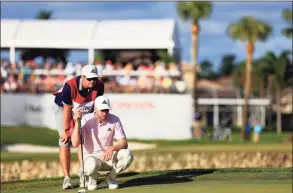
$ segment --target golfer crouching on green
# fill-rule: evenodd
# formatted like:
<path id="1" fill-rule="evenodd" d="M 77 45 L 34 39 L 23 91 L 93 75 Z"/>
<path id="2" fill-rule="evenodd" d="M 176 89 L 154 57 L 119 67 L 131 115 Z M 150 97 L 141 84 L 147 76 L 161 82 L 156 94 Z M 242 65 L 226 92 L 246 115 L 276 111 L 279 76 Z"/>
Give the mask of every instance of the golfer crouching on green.
<path id="1" fill-rule="evenodd" d="M 83 169 L 80 167 L 79 174 L 80 178 L 85 178 L 79 180 L 85 182 L 84 184 L 89 190 L 93 190 L 97 189 L 97 180 L 99 175 L 99 171 L 109 171 L 106 177 L 106 182 L 110 189 L 116 189 L 119 187 L 116 181 L 117 174 L 129 167 L 133 160 L 133 154 L 127 149 L 128 145 L 125 133 L 122 125 L 118 116 L 109 113 L 110 109 L 111 109 L 109 100 L 104 96 L 100 96 L 95 99 L 95 109 L 93 113 L 87 114 L 82 117 L 80 109 L 76 109 L 74 113 L 74 119 L 76 123 L 72 135 L 71 139 L 73 147 L 77 147 L 81 144 L 82 148 L 83 165 L 84 169 L 84 175 L 82 175 Z M 114 145 L 113 144 L 114 136 L 118 142 Z M 81 143 L 81 135 L 83 143 Z"/>

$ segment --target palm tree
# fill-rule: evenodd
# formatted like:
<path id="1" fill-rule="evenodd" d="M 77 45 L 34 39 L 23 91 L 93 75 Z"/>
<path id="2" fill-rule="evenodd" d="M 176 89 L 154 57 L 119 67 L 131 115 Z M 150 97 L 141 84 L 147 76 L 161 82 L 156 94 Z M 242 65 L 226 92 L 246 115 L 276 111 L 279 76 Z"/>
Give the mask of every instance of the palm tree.
<path id="1" fill-rule="evenodd" d="M 40 56 L 42 57 L 44 62 L 50 57 L 56 59 L 54 60 L 62 61 L 62 62 L 65 66 L 67 62 L 67 57 L 69 53 L 69 50 L 67 49 L 51 49 L 47 48 L 45 49 L 33 48 L 29 48 L 31 49 L 27 49 L 21 52 L 21 59 L 25 61 L 28 60 L 32 60 Z M 48 10 L 41 10 L 41 11 L 37 13 L 35 18 L 41 20 L 47 20 L 52 19 L 53 13 L 52 11 Z"/>
<path id="2" fill-rule="evenodd" d="M 254 61 L 253 62 L 253 68 L 252 77 L 254 84 L 254 88 L 251 88 L 254 90 L 255 94 L 262 98 L 264 98 L 266 94 L 265 91 L 265 85 L 266 87 L 269 74 L 269 70 L 267 65 L 263 58 L 260 58 Z"/>
<path id="3" fill-rule="evenodd" d="M 160 60 L 164 62 L 166 65 L 172 62 L 175 62 L 175 58 L 173 56 L 169 55 L 167 51 L 165 50 L 161 50 L 157 51 L 157 53 L 158 57 L 159 55 Z"/>
<path id="4" fill-rule="evenodd" d="M 232 73 L 235 67 L 235 64 L 236 56 L 232 54 L 227 54 L 229 55 L 224 55 L 222 58 L 221 64 L 219 70 L 220 76 L 230 76 Z"/>
<path id="5" fill-rule="evenodd" d="M 191 27 L 192 42 L 191 57 L 192 63 L 195 67 L 194 82 L 194 90 L 193 94 L 195 101 L 195 110 L 197 105 L 196 94 L 197 74 L 198 64 L 197 60 L 198 52 L 198 39 L 200 31 L 200 28 L 199 21 L 204 18 L 208 18 L 211 14 L 212 10 L 212 3 L 210 2 L 198 2 L 195 1 L 191 2 L 178 2 L 177 5 L 177 10 L 180 17 L 184 22 L 190 21 L 192 22 Z"/>
<path id="6" fill-rule="evenodd" d="M 243 117 L 242 132 L 244 135 L 245 126 L 247 122 L 248 102 L 249 97 L 251 92 L 251 76 L 253 55 L 256 42 L 259 41 L 266 41 L 266 40 L 272 32 L 272 27 L 267 23 L 263 21 L 255 19 L 254 17 L 250 16 L 247 16 L 240 18 L 240 20 L 231 24 L 228 27 L 228 33 L 230 37 L 234 40 L 239 40 L 245 42 L 246 42 L 246 53 L 247 57 L 246 61 L 245 78 L 245 84 L 244 97 L 245 99 L 243 111 Z"/>
<path id="7" fill-rule="evenodd" d="M 292 24 L 292 20 L 293 16 L 292 14 L 292 10 L 286 9 L 282 12 L 282 15 L 283 19 L 291 26 L 289 26 L 282 31 L 284 35 L 285 36 L 289 38 L 293 37 L 292 36 L 293 31 Z"/>
<path id="8" fill-rule="evenodd" d="M 264 61 L 266 62 L 268 66 L 271 70 L 271 74 L 273 85 L 273 87 L 276 93 L 276 97 L 277 107 L 276 111 L 277 113 L 277 133 L 279 136 L 282 132 L 282 124 L 281 101 L 281 91 L 286 85 L 284 77 L 288 63 L 290 63 L 289 55 L 293 53 L 290 53 L 292 52 L 287 50 L 282 52 L 279 56 L 277 56 L 272 52 L 267 52 L 267 53 L 264 57 Z"/>

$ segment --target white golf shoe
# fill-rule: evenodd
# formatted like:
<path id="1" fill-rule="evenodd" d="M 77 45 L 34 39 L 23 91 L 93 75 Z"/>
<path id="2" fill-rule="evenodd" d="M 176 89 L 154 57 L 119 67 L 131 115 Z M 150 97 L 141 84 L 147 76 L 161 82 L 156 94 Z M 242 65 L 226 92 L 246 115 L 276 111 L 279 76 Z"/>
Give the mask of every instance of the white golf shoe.
<path id="1" fill-rule="evenodd" d="M 116 171 L 112 171 L 107 175 L 106 180 L 106 182 L 110 190 L 111 189 L 118 189 L 119 187 L 118 183 L 116 181 L 116 177 L 114 180 L 114 177 L 110 177 L 114 175 L 111 175 L 111 172 L 115 172 Z"/>
<path id="2" fill-rule="evenodd" d="M 89 176 L 88 186 L 88 190 L 93 190 L 97 189 L 98 185 L 97 187 L 97 180 Z"/>
<path id="3" fill-rule="evenodd" d="M 88 185 L 88 177 L 83 175 L 82 168 L 80 168 L 78 174 L 78 175 L 80 178 L 80 185 L 79 183 L 80 187 L 85 188 L 87 187 Z M 85 181 L 85 187 L 84 186 L 84 179 Z"/>
<path id="4" fill-rule="evenodd" d="M 66 176 L 64 179 L 63 184 L 62 190 L 63 188 L 63 190 L 68 189 L 74 188 L 72 186 L 70 177 Z"/>

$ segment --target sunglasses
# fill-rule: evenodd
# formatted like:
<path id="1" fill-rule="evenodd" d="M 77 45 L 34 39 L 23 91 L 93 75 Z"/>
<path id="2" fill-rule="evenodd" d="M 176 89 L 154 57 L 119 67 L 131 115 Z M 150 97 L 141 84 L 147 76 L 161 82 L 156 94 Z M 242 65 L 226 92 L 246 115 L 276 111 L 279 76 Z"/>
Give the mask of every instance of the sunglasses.
<path id="1" fill-rule="evenodd" d="M 87 78 L 84 76 L 87 80 L 88 81 L 97 81 L 97 78 Z"/>

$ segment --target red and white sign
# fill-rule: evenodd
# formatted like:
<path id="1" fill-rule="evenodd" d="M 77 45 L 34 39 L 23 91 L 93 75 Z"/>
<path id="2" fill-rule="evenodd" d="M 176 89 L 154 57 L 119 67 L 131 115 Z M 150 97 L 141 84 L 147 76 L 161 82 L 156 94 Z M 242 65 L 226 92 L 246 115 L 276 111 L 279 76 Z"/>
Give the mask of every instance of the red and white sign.
<path id="1" fill-rule="evenodd" d="M 110 112 L 120 117 L 122 123 L 128 139 L 186 139 L 191 138 L 191 131 L 193 107 L 192 98 L 190 95 L 170 94 L 105 94 L 110 100 L 112 111 Z M 56 128 L 54 116 L 52 108 L 54 99 L 52 94 L 37 95 L 27 94 L 12 95 L 8 94 L 1 94 L 1 124 L 6 125 L 23 125 L 44 126 L 54 129 Z"/>

